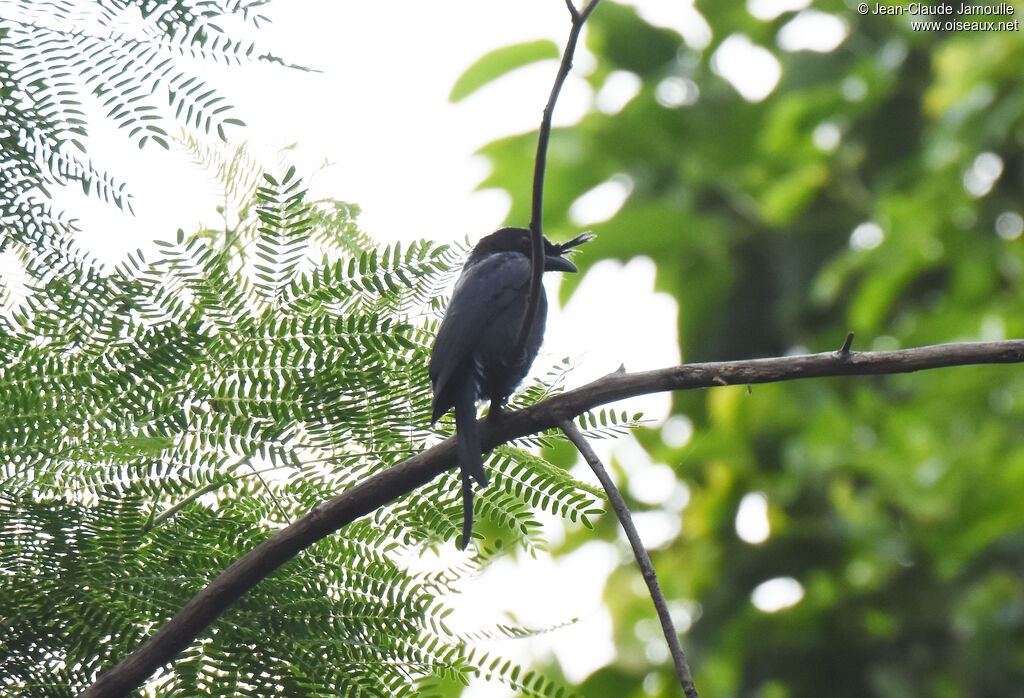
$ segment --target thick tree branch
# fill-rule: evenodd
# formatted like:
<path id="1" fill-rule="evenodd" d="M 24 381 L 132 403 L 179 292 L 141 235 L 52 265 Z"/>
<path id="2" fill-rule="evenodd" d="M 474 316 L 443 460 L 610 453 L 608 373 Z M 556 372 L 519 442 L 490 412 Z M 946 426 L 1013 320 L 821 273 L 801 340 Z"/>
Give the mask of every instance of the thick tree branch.
<path id="1" fill-rule="evenodd" d="M 531 267 L 532 271 L 526 307 L 510 356 L 515 357 L 521 355 L 525 347 L 528 333 L 536 315 L 540 294 L 544 255 L 542 238 L 543 194 L 547 152 L 552 126 L 552 115 L 562 87 L 571 69 L 574 55 L 582 27 L 600 0 L 591 0 L 582 11 L 577 11 L 571 0 L 565 0 L 572 19 L 570 32 L 547 103 L 543 111 L 541 124 L 538 131 L 538 139 L 533 180 L 531 218 L 529 227 L 531 232 Z"/>
<path id="2" fill-rule="evenodd" d="M 654 567 L 635 527 L 628 507 L 611 477 L 573 420 L 563 420 L 560 425 L 561 429 L 588 463 L 603 487 L 631 547 L 639 569 L 648 588 L 673 660 L 677 676 L 686 698 L 698 698 L 698 693 L 693 680 L 689 665 L 675 629 L 665 597 L 661 589 Z"/>
<path id="3" fill-rule="evenodd" d="M 488 450 L 511 440 L 557 427 L 560 423 L 603 404 L 638 395 L 658 392 L 784 381 L 817 377 L 900 373 L 962 365 L 1024 362 L 1024 339 L 995 342 L 946 344 L 894 351 L 874 352 L 838 351 L 809 355 L 739 361 L 692 364 L 632 374 L 617 372 L 524 409 L 504 414 L 502 419 L 480 421 L 481 447 Z M 414 490 L 456 465 L 455 440 L 452 436 L 438 445 L 368 479 L 313 509 L 309 514 L 263 542 L 225 570 L 142 645 L 80 694 L 80 698 L 113 698 L 127 695 L 161 667 L 169 663 L 224 611 L 250 589 L 305 548 L 356 519 Z"/>

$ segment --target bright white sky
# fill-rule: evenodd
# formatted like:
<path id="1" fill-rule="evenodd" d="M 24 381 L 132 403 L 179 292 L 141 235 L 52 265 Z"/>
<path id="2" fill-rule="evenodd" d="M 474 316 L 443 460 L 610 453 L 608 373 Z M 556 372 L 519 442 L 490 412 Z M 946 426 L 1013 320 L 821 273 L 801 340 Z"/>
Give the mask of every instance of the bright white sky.
<path id="1" fill-rule="evenodd" d="M 356 203 L 362 208 L 361 227 L 382 242 L 426 237 L 436 240 L 476 240 L 500 226 L 509 208 L 506 194 L 495 191 L 473 192 L 490 165 L 472 153 L 495 138 L 536 128 L 556 69 L 555 61 L 534 64 L 492 84 L 455 106 L 448 102 L 448 93 L 460 73 L 488 50 L 522 41 L 548 38 L 563 44 L 569 17 L 562 0 L 519 0 L 512 5 L 471 0 L 446 0 L 440 5 L 409 1 L 374 3 L 327 0 L 290 0 L 269 6 L 273 22 L 262 30 L 260 46 L 296 63 L 318 68 L 323 72 L 309 73 L 264 66 L 214 70 L 211 80 L 235 105 L 248 127 L 232 132 L 271 166 L 283 146 L 296 145 L 286 156 L 305 175 L 318 171 L 311 181 L 315 193 Z M 105 261 L 115 262 L 137 247 L 149 248 L 153 238 L 170 238 L 179 227 L 191 231 L 201 223 L 217 226 L 218 187 L 206 173 L 190 164 L 184 154 L 148 147 L 142 152 L 102 126 L 94 129 L 92 154 L 99 164 L 115 171 L 134 193 L 135 218 L 69 189 L 60 201 L 77 213 L 84 231 L 79 240 Z M 653 265 L 638 259 L 627 268 L 609 262 L 592 271 L 585 285 L 595 287 L 570 305 L 570 317 L 558 319 L 554 310 L 546 348 L 550 359 L 569 355 L 592 367 L 573 381 L 578 384 L 625 364 L 631 371 L 676 363 L 674 302 L 666 296 L 653 297 Z M 555 111 L 555 124 L 574 124 L 595 98 L 585 82 L 571 76 Z M 668 399 L 642 400 L 638 409 L 664 414 Z M 580 47 L 575 73 L 588 70 L 594 60 Z M 600 212 L 603 203 L 591 197 L 590 206 Z M 648 5 L 663 6 L 662 0 L 647 0 Z M 603 322 L 590 322 L 598 310 Z"/>
<path id="2" fill-rule="evenodd" d="M 473 152 L 495 138 L 536 128 L 556 69 L 554 61 L 534 65 L 498 81 L 455 106 L 446 97 L 459 74 L 489 49 L 547 37 L 563 45 L 569 18 L 562 0 L 517 0 L 512 4 L 469 0 L 371 2 L 347 0 L 287 0 L 268 8 L 273 21 L 261 34 L 259 45 L 290 61 L 322 70 L 315 74 L 268 67 L 213 72 L 211 80 L 229 99 L 249 126 L 231 133 L 271 164 L 282 146 L 297 144 L 287 157 L 305 175 L 330 162 L 312 181 L 314 193 L 360 204 L 362 228 L 382 242 L 425 237 L 440 240 L 478 239 L 501 225 L 509 205 L 503 192 L 473 192 L 488 168 Z M 513 619 L 535 628 L 552 627 L 578 617 L 577 623 L 528 641 L 503 641 L 487 649 L 518 660 L 556 652 L 570 680 L 578 680 L 612 659 L 611 621 L 601 602 L 605 578 L 620 558 L 618 549 L 594 542 L 557 563 L 546 555 L 520 562 L 504 561 L 464 585 L 462 612 L 450 622 L 466 629 Z M 632 371 L 678 364 L 675 300 L 653 292 L 654 264 L 642 257 L 624 265 L 607 261 L 593 268 L 566 309 L 552 309 L 541 368 L 567 355 L 578 362 L 569 386 L 579 385 L 624 365 Z M 135 218 L 69 191 L 58 202 L 76 212 L 84 231 L 79 240 L 104 261 L 115 262 L 137 247 L 149 248 L 153 239 L 218 223 L 216 184 L 179 153 L 164 153 L 154 146 L 141 153 L 116 135 L 96 127 L 91 151 L 98 164 L 116 172 L 135 194 Z M 675 534 L 688 494 L 665 465 L 650 463 L 642 449 L 627 439 L 615 448 L 630 477 L 630 489 L 640 500 L 664 505 L 665 513 L 639 517 L 640 532 L 654 544 Z M 693 45 L 707 42 L 707 29 L 688 1 L 642 0 L 638 3 L 647 19 L 678 29 Z M 570 77 L 556 110 L 555 124 L 574 124 L 595 98 L 584 82 Z M 737 89 L 748 99 L 764 98 L 779 78 L 770 64 L 747 94 L 739 80 L 746 71 L 733 69 Z M 631 400 L 624 408 L 663 420 L 669 404 L 666 395 Z M 750 48 L 741 42 L 719 56 L 717 70 L 724 75 L 731 63 L 750 68 Z M 589 200 L 591 221 L 619 206 L 597 194 Z M 474 697 L 513 695 L 498 685 L 473 687 Z M 575 71 L 587 71 L 594 62 L 581 46 Z M 691 431 L 684 417 L 672 429 L 685 442 Z M 548 527 L 553 538 L 562 535 L 559 524 Z M 779 0 L 760 0 L 760 5 L 777 5 Z M 803 7 L 810 0 L 790 0 Z"/>

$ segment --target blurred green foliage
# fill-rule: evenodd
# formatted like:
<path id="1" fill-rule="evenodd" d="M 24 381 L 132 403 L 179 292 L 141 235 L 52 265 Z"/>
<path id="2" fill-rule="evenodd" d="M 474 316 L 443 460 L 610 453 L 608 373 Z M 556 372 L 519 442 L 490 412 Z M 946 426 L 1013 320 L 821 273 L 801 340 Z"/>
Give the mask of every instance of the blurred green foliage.
<path id="1" fill-rule="evenodd" d="M 720 360 L 838 349 L 848 331 L 856 332 L 855 350 L 1024 336 L 1021 227 L 1024 210 L 1024 43 L 1020 32 L 912 31 L 911 18 L 858 14 L 854 5 L 824 0 L 762 20 L 739 1 L 696 2 L 709 31 L 706 41 L 647 23 L 633 8 L 605 0 L 589 22 L 585 41 L 597 64 L 586 78 L 595 93 L 626 70 L 640 89 L 620 111 L 605 114 L 595 106 L 576 124 L 553 132 L 547 181 L 545 231 L 556 240 L 579 232 L 569 210 L 578 197 L 614 177 L 631 191 L 616 215 L 591 227 L 598 235 L 579 263 L 647 255 L 657 263 L 656 288 L 677 298 L 679 343 L 686 361 Z M 656 426 L 636 433 L 654 462 L 670 464 L 691 494 L 678 536 L 653 554 L 665 591 L 693 620 L 684 638 L 702 695 L 780 697 L 845 696 L 1013 696 L 1024 692 L 1024 381 L 1019 366 L 960 368 L 901 376 L 821 380 L 676 394 L 673 411 L 692 420 L 695 436 L 682 447 L 669 447 Z M 586 697 L 674 695 L 671 667 L 648 658 L 650 603 L 628 565 L 612 575 L 605 594 L 614 614 L 618 658 L 579 687 Z M 528 221 L 534 132 L 494 141 L 482 150 L 494 166 L 483 186 L 512 194 L 511 223 Z M 772 54 L 782 75 L 767 98 L 748 102 L 719 72 L 722 44 L 741 35 Z M 752 491 L 767 498 L 770 535 L 761 545 L 742 541 L 735 528 L 739 503 Z M 761 583 L 779 577 L 794 577 L 805 594 L 797 604 L 770 614 L 752 605 L 751 592 Z M 811 35 L 839 25 L 846 36 L 831 50 L 785 50 L 787 30 L 811 20 Z M 588 530 L 570 534 L 565 551 L 596 535 Z M 596 534 L 615 540 L 617 528 L 605 517 Z M 551 449 L 550 458 L 568 464 L 572 456 Z M 747 63 L 750 74 L 771 57 Z"/>

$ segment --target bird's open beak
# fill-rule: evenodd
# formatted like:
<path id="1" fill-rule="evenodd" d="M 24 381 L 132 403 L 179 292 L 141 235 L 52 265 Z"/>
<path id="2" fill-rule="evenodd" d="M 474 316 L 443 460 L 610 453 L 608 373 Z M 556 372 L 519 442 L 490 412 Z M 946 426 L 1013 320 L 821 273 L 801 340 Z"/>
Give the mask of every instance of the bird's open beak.
<path id="1" fill-rule="evenodd" d="M 568 258 L 556 255 L 545 256 L 544 271 L 557 271 L 577 273 L 578 269 Z"/>

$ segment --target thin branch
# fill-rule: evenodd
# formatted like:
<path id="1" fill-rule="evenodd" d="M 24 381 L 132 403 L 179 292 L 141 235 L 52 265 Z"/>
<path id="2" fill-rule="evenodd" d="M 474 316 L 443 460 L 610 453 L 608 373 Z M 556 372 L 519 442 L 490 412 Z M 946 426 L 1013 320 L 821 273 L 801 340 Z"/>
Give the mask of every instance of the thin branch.
<path id="1" fill-rule="evenodd" d="M 890 374 L 974 364 L 1024 363 L 1024 339 L 995 342 L 943 344 L 886 352 L 829 352 L 809 355 L 739 361 L 692 364 L 632 374 L 617 371 L 582 387 L 546 399 L 525 409 L 505 413 L 501 420 L 485 419 L 479 422 L 482 449 L 490 450 L 503 443 L 547 430 L 598 406 L 629 397 L 657 392 L 710 388 L 720 383 L 740 385 L 832 376 Z M 317 507 L 297 521 L 273 535 L 222 572 L 137 649 L 80 694 L 79 698 L 116 698 L 128 695 L 194 641 L 213 621 L 255 585 L 313 543 L 423 485 L 457 464 L 454 436 L 441 443 L 363 481 Z"/>
<path id="2" fill-rule="evenodd" d="M 149 520 L 143 530 L 147 531 L 161 526 L 165 522 L 172 518 L 180 511 L 196 500 L 229 484 L 230 479 L 218 479 L 197 490 L 158 514 L 151 513 Z M 240 468 L 250 467 L 253 473 L 260 481 L 273 500 L 283 520 L 287 520 L 287 516 L 281 507 L 279 499 L 269 488 L 261 473 L 252 466 L 252 461 L 256 454 L 251 453 L 223 469 L 223 475 L 229 474 Z"/>
<path id="3" fill-rule="evenodd" d="M 543 193 L 547 154 L 552 126 L 552 115 L 562 87 L 572 67 L 573 58 L 580 33 L 584 24 L 600 0 L 591 0 L 582 12 L 576 10 L 571 0 L 565 0 L 572 19 L 569 36 L 563 52 L 559 68 L 543 113 L 538 135 L 533 181 L 530 229 L 531 233 L 531 277 L 526 308 L 510 356 L 514 358 L 522 354 L 538 308 L 543 270 Z"/>
<path id="4" fill-rule="evenodd" d="M 679 641 L 678 634 L 673 624 L 666 600 L 660 586 L 654 567 L 634 525 L 627 505 L 611 477 L 573 420 L 567 419 L 560 423 L 561 429 L 588 463 L 605 490 L 613 510 L 618 518 L 633 551 L 638 567 L 649 590 L 650 595 L 658 615 L 675 668 L 677 677 L 687 698 L 698 698 L 698 693 L 694 684 L 688 661 Z"/>

